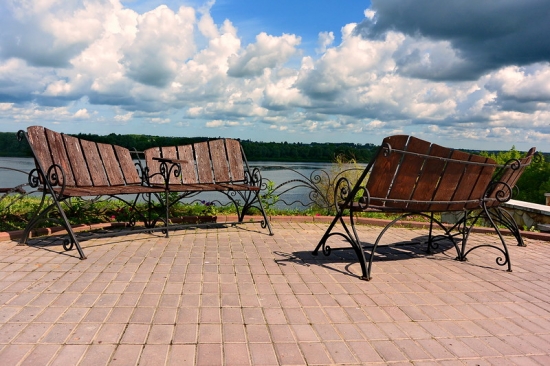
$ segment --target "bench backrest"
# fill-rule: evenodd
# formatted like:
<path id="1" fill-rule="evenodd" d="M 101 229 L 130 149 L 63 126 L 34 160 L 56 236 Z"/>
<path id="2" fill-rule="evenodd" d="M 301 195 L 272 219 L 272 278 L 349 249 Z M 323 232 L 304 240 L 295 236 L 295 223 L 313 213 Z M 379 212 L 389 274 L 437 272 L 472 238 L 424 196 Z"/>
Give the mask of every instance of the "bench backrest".
<path id="1" fill-rule="evenodd" d="M 162 158 L 178 160 L 181 167 L 181 174 L 177 177 L 173 174 L 170 175 L 170 184 L 228 183 L 243 182 L 245 178 L 246 161 L 239 141 L 232 139 L 216 139 L 187 145 L 151 148 L 144 151 L 146 163 L 149 170 L 150 182 L 154 184 L 163 184 L 165 183 L 161 175 L 157 174 L 160 170 L 160 163 L 152 158 Z"/>
<path id="2" fill-rule="evenodd" d="M 488 186 L 496 169 L 496 162 L 492 159 L 440 146 L 411 136 L 401 135 L 395 135 L 384 139 L 382 147 L 375 159 L 366 187 L 370 195 L 370 204 L 391 208 L 407 210 L 414 212 L 426 211 L 431 212 L 471 209 L 479 207 Z"/>
<path id="3" fill-rule="evenodd" d="M 56 172 L 59 177 L 59 184 L 63 184 L 63 176 L 66 186 L 86 187 L 103 186 L 118 186 L 130 184 L 140 184 L 141 180 L 133 161 L 129 150 L 119 146 L 101 143 L 97 143 L 59 133 L 40 126 L 32 126 L 27 128 L 27 139 L 33 152 L 36 164 L 45 174 L 52 165 L 56 164 L 62 168 L 63 174 Z"/>
<path id="4" fill-rule="evenodd" d="M 530 164 L 535 156 L 537 148 L 533 147 L 528 152 L 524 158 L 507 162 L 496 174 L 493 180 L 493 184 L 491 188 L 487 193 L 487 206 L 492 207 L 497 206 L 501 203 L 511 199 L 514 192 L 514 189 L 519 179 L 525 170 Z"/>

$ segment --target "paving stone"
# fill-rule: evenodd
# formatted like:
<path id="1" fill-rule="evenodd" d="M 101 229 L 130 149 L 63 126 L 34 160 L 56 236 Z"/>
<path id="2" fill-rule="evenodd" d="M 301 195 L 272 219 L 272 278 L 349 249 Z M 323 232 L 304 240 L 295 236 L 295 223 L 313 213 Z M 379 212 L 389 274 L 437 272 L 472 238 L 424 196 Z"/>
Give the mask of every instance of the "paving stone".
<path id="1" fill-rule="evenodd" d="M 260 230 L 225 228 L 176 232 L 168 238 L 146 234 L 130 235 L 125 239 L 93 239 L 82 243 L 89 259 L 82 261 L 71 255 L 60 255 L 54 245 L 50 251 L 37 246 L 17 246 L 15 242 L 0 242 L 0 358 L 3 364 L 33 365 L 38 364 L 124 365 L 151 364 L 182 365 L 280 365 L 368 364 L 377 365 L 538 365 L 550 364 L 550 282 L 548 275 L 550 248 L 546 242 L 526 238 L 528 247 L 509 246 L 515 271 L 510 273 L 494 264 L 495 254 L 490 248 L 480 248 L 470 254 L 468 263 L 455 261 L 456 251 L 449 245 L 444 245 L 432 255 L 426 255 L 422 248 L 413 245 L 381 249 L 374 262 L 372 281 L 359 280 L 360 268 L 352 251 L 335 251 L 328 257 L 310 254 L 329 223 L 273 221 L 275 234 L 272 238 Z M 387 232 L 387 241 L 406 241 L 427 235 L 423 230 L 393 228 Z M 381 228 L 373 226 L 359 226 L 360 236 L 366 240 L 374 240 Z M 495 236 L 473 233 L 470 244 L 498 240 Z"/>

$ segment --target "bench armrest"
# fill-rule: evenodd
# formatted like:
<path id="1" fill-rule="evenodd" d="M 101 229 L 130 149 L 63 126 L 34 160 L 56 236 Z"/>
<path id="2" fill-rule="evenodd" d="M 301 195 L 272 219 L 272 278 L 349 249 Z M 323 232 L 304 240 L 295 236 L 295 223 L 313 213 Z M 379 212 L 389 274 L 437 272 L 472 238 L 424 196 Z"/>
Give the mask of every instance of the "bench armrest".
<path id="1" fill-rule="evenodd" d="M 162 163 L 166 163 L 179 164 L 188 163 L 188 161 L 187 160 L 183 160 L 166 158 L 153 157 L 153 159 Z"/>

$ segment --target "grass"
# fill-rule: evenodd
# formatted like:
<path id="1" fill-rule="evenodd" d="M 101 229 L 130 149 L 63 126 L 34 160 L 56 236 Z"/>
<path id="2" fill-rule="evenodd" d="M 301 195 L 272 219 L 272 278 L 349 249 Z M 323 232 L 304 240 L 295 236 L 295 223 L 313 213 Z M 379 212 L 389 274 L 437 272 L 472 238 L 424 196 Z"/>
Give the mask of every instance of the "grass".
<path id="1" fill-rule="evenodd" d="M 71 224 L 87 224 L 111 222 L 128 222 L 133 215 L 131 210 L 122 202 L 115 200 L 94 200 L 72 199 L 63 203 L 64 209 Z M 24 229 L 29 221 L 34 215 L 40 204 L 40 198 L 31 196 L 7 195 L 0 200 L 0 231 L 11 231 Z M 226 206 L 217 205 L 213 202 L 202 201 L 189 204 L 183 203 L 178 203 L 171 207 L 170 213 L 171 217 L 200 216 L 208 216 L 236 214 L 236 210 L 232 205 Z M 331 216 L 335 214 L 326 209 L 313 208 L 303 209 L 278 209 L 269 204 L 264 202 L 267 214 L 271 216 Z M 38 227 L 58 226 L 60 217 L 56 210 L 52 210 L 48 220 L 39 223 Z M 357 216 L 384 219 L 392 219 L 397 216 L 374 212 L 372 213 L 361 213 Z M 406 220 L 421 221 L 427 221 L 424 217 L 408 217 Z M 143 203 L 138 205 L 137 209 L 145 211 L 148 207 Z M 260 214 L 259 210 L 253 208 L 249 214 Z M 155 215 L 162 215 L 160 208 Z"/>

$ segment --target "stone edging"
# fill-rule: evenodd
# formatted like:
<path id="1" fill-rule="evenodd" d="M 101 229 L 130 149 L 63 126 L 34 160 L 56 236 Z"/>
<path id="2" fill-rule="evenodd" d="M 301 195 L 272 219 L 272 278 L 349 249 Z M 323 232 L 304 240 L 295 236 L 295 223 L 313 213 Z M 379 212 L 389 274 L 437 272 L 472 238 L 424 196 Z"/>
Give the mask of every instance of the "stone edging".
<path id="1" fill-rule="evenodd" d="M 333 216 L 273 216 L 269 218 L 273 222 L 312 223 L 321 223 L 325 224 L 329 223 L 333 220 Z M 78 232 L 108 228 L 112 228 L 124 226 L 124 223 L 101 223 L 87 225 L 83 224 L 73 226 L 73 231 Z M 55 235 L 61 235 L 66 233 L 63 227 L 52 227 L 33 230 L 31 237 Z M 390 220 L 367 218 L 357 218 L 356 223 L 364 225 L 379 226 L 384 226 L 390 222 Z M 550 241 L 550 233 L 522 231 L 522 236 L 526 238 L 545 241 Z M 18 231 L 0 232 L 0 241 L 10 241 L 20 239 L 24 230 L 16 230 Z M 427 229 L 429 223 L 425 222 L 404 221 L 397 224 L 396 227 L 408 228 Z M 218 215 L 217 223 L 232 222 L 238 221 L 236 215 Z M 490 228 L 478 227 L 474 227 L 473 232 L 491 234 L 495 232 Z M 252 221 L 262 220 L 262 216 L 250 216 L 246 217 Z M 502 230 L 503 235 L 511 235 L 507 230 Z"/>

